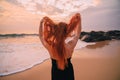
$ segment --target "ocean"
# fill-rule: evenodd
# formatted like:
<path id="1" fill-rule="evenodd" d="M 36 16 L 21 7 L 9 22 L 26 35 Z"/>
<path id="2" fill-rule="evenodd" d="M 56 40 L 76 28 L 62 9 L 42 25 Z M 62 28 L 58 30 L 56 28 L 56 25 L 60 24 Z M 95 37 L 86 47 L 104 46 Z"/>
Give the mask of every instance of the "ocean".
<path id="1" fill-rule="evenodd" d="M 18 72 L 23 71 L 32 67 L 36 65 L 41 63 L 47 59 L 51 58 L 50 57 L 48 52 L 41 43 L 38 36 L 34 34 L 10 34 L 8 35 L 0 35 L 0 76 L 2 76 L 15 73 Z M 75 48 L 75 51 L 80 49 L 88 45 L 91 45 L 95 43 L 87 43 L 79 40 Z"/>

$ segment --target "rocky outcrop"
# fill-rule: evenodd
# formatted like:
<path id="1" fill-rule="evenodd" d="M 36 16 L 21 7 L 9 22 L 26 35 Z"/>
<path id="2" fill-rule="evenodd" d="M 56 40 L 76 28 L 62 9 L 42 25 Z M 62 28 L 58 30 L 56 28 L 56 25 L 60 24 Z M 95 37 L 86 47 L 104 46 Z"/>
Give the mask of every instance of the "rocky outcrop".
<path id="1" fill-rule="evenodd" d="M 120 40 L 120 31 L 118 30 L 114 30 L 112 31 L 105 32 L 101 31 L 97 31 L 85 32 L 81 32 L 80 38 L 82 41 L 89 42 L 95 42 L 102 41 L 115 39 Z"/>

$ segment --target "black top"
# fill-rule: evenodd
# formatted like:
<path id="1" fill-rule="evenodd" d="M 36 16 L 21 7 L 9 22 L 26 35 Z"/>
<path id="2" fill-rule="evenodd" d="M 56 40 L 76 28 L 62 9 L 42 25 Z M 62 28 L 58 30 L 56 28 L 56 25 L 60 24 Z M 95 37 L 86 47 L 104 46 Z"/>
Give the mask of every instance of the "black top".
<path id="1" fill-rule="evenodd" d="M 56 60 L 55 59 L 51 59 L 52 61 L 52 72 L 51 70 L 52 74 L 52 77 L 51 75 L 52 80 L 74 80 L 74 72 L 73 67 L 71 62 L 71 58 L 68 58 L 67 61 L 68 61 L 68 65 L 66 66 L 64 70 L 62 70 L 58 69 Z"/>

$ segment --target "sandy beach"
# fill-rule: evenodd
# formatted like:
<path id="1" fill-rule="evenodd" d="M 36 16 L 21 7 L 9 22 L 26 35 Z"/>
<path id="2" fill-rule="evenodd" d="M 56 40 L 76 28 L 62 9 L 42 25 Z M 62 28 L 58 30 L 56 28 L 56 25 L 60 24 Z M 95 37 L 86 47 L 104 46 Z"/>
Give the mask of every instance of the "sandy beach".
<path id="1" fill-rule="evenodd" d="M 93 45 L 89 45 L 86 47 L 76 51 L 75 50 L 72 58 L 73 67 L 74 65 L 75 80 L 120 80 L 120 45 L 120 41 L 116 40 L 111 40 L 113 41 L 107 41 L 97 42 L 97 43 Z M 4 76 L 0 77 L 0 80 L 51 80 L 51 60 L 49 59 L 42 63 L 33 67 L 33 68 L 20 72 L 6 76 Z"/>

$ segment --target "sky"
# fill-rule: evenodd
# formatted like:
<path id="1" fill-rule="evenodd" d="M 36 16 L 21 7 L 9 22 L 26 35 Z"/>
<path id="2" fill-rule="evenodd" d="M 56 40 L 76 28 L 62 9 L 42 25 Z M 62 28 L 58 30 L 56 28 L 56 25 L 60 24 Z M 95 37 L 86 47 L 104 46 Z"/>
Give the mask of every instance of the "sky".
<path id="1" fill-rule="evenodd" d="M 101 31 L 116 30 L 120 30 L 120 0 L 100 0 L 99 4 L 97 5 L 99 6 L 94 7 L 90 7 L 83 11 L 82 13 L 82 17 L 83 23 L 82 22 L 83 26 L 83 30 L 91 31 L 92 30 L 98 30 L 96 31 L 101 30 Z"/>
<path id="2" fill-rule="evenodd" d="M 119 10 L 120 4 L 120 0 L 0 0 L 0 34 L 4 34 L 19 33 L 38 33 L 39 25 L 40 21 L 43 17 L 44 16 L 48 16 L 55 21 L 58 22 L 60 21 L 69 22 L 70 19 L 72 15 L 73 15 L 77 12 L 81 13 L 82 19 L 82 31 L 89 31 L 93 30 L 97 31 L 102 30 L 102 31 L 113 30 L 120 30 L 120 22 L 119 24 L 120 18 L 120 8 Z"/>

